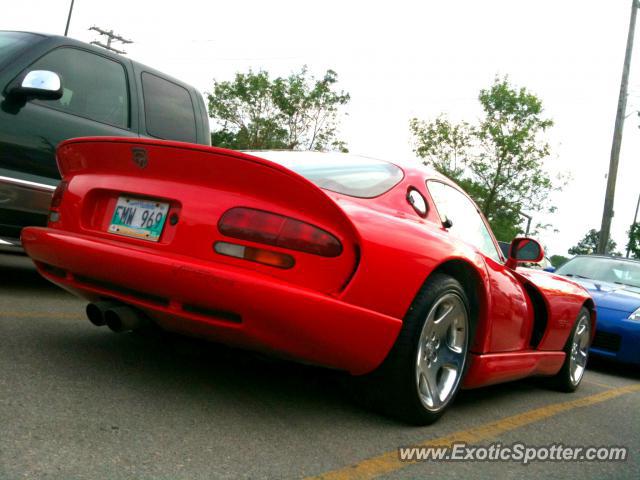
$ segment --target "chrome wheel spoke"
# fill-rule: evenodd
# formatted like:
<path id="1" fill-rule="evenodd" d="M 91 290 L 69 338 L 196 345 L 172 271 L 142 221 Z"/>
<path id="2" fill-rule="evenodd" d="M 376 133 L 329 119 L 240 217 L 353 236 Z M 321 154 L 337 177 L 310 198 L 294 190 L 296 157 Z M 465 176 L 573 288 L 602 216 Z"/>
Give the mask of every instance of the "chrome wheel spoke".
<path id="1" fill-rule="evenodd" d="M 444 345 L 438 352 L 438 362 L 441 366 L 445 366 L 454 368 L 458 369 L 463 361 L 463 352 L 457 352 L 452 349 L 447 345 Z"/>
<path id="2" fill-rule="evenodd" d="M 446 336 L 450 327 L 462 314 L 461 308 L 457 303 L 452 305 L 447 305 L 446 309 L 435 319 L 434 324 L 434 328 L 437 335 L 442 338 Z"/>
<path id="3" fill-rule="evenodd" d="M 431 401 L 433 408 L 439 408 L 441 405 L 440 389 L 438 387 L 437 380 L 434 367 L 432 368 L 429 374 L 426 378 L 427 383 L 429 386 L 429 390 L 431 394 Z"/>
<path id="4" fill-rule="evenodd" d="M 589 337 L 589 330 L 585 330 L 581 336 L 580 341 L 579 347 L 580 349 L 585 351 L 585 353 L 588 349 Z"/>
<path id="5" fill-rule="evenodd" d="M 580 351 L 578 351 L 576 359 L 576 362 L 579 366 L 584 367 L 586 366 L 587 356 L 586 352 Z"/>
<path id="6" fill-rule="evenodd" d="M 456 309 L 455 305 L 449 304 L 445 304 L 440 312 L 436 312 L 438 313 L 433 324 L 441 326 L 450 323 L 450 320 L 454 313 Z"/>
<path id="7" fill-rule="evenodd" d="M 438 408 L 440 405 L 440 398 L 435 376 L 432 368 L 426 368 L 420 372 L 418 380 L 418 385 L 421 396 L 427 405 L 432 408 Z"/>

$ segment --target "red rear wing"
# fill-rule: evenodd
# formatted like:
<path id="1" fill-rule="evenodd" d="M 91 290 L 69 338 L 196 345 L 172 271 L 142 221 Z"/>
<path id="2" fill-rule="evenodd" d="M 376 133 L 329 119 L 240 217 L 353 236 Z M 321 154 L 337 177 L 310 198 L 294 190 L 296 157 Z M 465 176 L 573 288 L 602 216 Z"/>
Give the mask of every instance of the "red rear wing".
<path id="1" fill-rule="evenodd" d="M 277 277 L 326 292 L 339 292 L 354 272 L 358 259 L 358 233 L 345 213 L 327 193 L 303 177 L 280 165 L 264 159 L 234 151 L 185 143 L 143 139 L 92 137 L 68 140 L 60 144 L 57 151 L 57 160 L 63 179 L 69 182 L 61 208 L 60 228 L 75 230 L 116 241 L 128 242 L 138 247 L 165 251 L 172 254 L 188 255 L 199 260 L 226 263 Z M 329 258 L 302 251 L 283 248 L 284 242 L 273 242 L 266 247 L 255 241 L 229 238 L 219 231 L 218 222 L 225 212 L 240 207 L 275 213 L 316 227 L 338 239 L 342 247 L 340 255 Z M 107 231 L 117 200 L 121 194 L 169 203 L 169 214 L 179 219 L 173 224 L 167 223 L 157 243 L 115 236 Z M 214 244 L 221 241 L 249 247 L 264 247 L 270 251 L 293 256 L 294 267 L 284 270 L 218 254 Z"/>

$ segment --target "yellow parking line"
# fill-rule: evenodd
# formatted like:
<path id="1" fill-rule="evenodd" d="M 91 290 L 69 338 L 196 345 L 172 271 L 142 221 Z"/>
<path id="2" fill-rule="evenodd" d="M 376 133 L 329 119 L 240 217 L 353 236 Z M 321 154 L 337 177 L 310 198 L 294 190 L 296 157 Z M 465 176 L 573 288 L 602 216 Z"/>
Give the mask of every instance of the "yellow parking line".
<path id="1" fill-rule="evenodd" d="M 63 318 L 67 319 L 74 318 L 80 318 L 83 316 L 82 312 L 71 313 L 69 312 L 62 313 L 50 312 L 0 312 L 0 317 L 21 318 Z"/>
<path id="2" fill-rule="evenodd" d="M 448 446 L 454 443 L 477 443 L 533 423 L 550 418 L 566 411 L 601 403 L 623 395 L 640 391 L 640 383 L 611 389 L 592 395 L 569 401 L 549 405 L 491 422 L 466 430 L 455 432 L 449 435 L 425 441 L 414 445 L 419 447 L 440 446 Z M 366 459 L 358 463 L 322 474 L 316 477 L 308 477 L 307 480 L 361 480 L 374 478 L 378 476 L 402 469 L 412 464 L 412 462 L 399 462 L 397 449 L 372 458 Z"/>

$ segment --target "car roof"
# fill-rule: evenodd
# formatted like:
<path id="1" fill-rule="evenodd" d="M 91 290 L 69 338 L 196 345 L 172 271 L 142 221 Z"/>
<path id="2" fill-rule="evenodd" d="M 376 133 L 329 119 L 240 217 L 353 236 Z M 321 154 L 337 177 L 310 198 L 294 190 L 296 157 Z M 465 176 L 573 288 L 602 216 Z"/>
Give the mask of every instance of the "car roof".
<path id="1" fill-rule="evenodd" d="M 582 257 L 587 258 L 595 258 L 615 260 L 621 261 L 625 261 L 633 263 L 640 263 L 640 260 L 624 257 L 611 255 L 593 254 L 579 254 L 581 255 L 576 255 L 574 258 Z"/>
<path id="2" fill-rule="evenodd" d="M 11 30 L 0 30 L 0 31 L 5 32 L 25 33 L 42 37 L 46 41 L 54 45 L 67 45 L 80 47 L 84 49 L 92 51 L 106 57 L 110 57 L 121 62 L 130 62 L 142 70 L 159 76 L 178 84 L 195 90 L 196 89 L 185 82 L 157 69 L 148 66 L 128 57 L 116 53 L 95 45 L 69 37 L 58 35 L 38 32 Z"/>

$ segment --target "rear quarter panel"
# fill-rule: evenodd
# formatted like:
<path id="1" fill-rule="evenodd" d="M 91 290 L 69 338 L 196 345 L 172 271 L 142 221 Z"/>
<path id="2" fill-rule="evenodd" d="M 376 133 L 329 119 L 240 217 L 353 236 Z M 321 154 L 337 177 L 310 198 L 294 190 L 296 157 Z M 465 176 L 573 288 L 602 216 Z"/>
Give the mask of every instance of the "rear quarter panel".
<path id="1" fill-rule="evenodd" d="M 336 200 L 356 226 L 360 236 L 360 263 L 354 277 L 342 295 L 342 300 L 400 319 L 404 317 L 420 289 L 429 276 L 440 266 L 449 261 L 462 261 L 470 266 L 481 280 L 478 294 L 482 298 L 476 340 L 473 349 L 484 348 L 484 339 L 488 332 L 487 318 L 489 282 L 484 259 L 470 246 L 463 242 L 455 241 L 441 225 L 426 190 L 424 176 L 407 169 L 405 179 L 391 191 L 376 199 L 355 199 L 339 196 Z M 428 199 L 431 207 L 425 218 L 420 217 L 406 201 L 406 192 L 409 187 L 417 189 Z"/>

